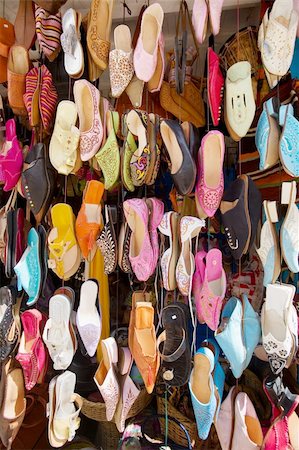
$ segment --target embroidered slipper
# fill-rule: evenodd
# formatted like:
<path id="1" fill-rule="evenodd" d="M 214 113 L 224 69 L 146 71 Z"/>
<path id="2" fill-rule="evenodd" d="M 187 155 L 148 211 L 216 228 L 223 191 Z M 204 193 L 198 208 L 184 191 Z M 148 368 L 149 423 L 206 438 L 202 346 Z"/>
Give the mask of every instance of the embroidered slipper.
<path id="1" fill-rule="evenodd" d="M 109 66 L 110 82 L 112 94 L 113 97 L 118 98 L 124 92 L 131 80 L 134 74 L 132 42 L 130 28 L 126 25 L 123 24 L 116 27 L 114 31 L 114 39 L 115 49 L 109 52 Z"/>
<path id="2" fill-rule="evenodd" d="M 152 113 L 149 113 L 148 129 L 147 129 L 149 144 L 150 156 L 150 160 L 148 170 L 145 179 L 145 184 L 149 185 L 153 185 L 158 175 L 160 164 L 160 160 L 161 152 L 159 147 L 157 143 L 157 138 L 159 131 L 160 122 L 159 117 Z"/>
<path id="3" fill-rule="evenodd" d="M 81 261 L 81 256 L 80 249 L 77 243 L 75 233 L 75 217 L 72 209 L 70 205 L 60 203 L 55 205 L 51 209 L 51 216 L 53 228 L 51 230 L 48 237 L 49 255 L 48 266 L 62 279 L 67 280 L 77 272 Z"/>
<path id="4" fill-rule="evenodd" d="M 108 136 L 106 141 L 102 148 L 96 153 L 96 158 L 101 169 L 104 177 L 105 187 L 106 190 L 111 190 L 117 183 L 119 178 L 120 170 L 120 156 L 118 143 L 117 138 L 117 134 L 119 127 L 119 116 L 118 112 L 107 111 L 106 120 L 107 132 Z"/>
<path id="5" fill-rule="evenodd" d="M 166 237 L 169 241 L 169 245 L 163 245 L 163 247 L 168 247 L 164 252 L 161 257 L 161 265 L 163 284 L 164 288 L 168 291 L 172 291 L 177 287 L 175 271 L 178 258 L 179 248 L 178 236 L 178 232 L 179 214 L 173 211 L 165 213 L 158 228 L 161 234 Z"/>
<path id="6" fill-rule="evenodd" d="M 138 137 L 138 148 L 134 153 L 132 157 L 130 162 L 131 172 L 131 176 L 134 186 L 140 186 L 144 184 L 149 169 L 151 154 L 147 137 L 147 128 L 148 116 L 145 112 L 137 110 L 131 110 L 127 115 L 126 119 L 128 128 L 130 132 L 134 135 Z"/>
<path id="7" fill-rule="evenodd" d="M 118 264 L 122 271 L 126 273 L 132 273 L 132 269 L 129 257 L 130 241 L 131 234 L 132 232 L 126 221 L 124 221 L 121 226 L 118 241 Z"/>
<path id="8" fill-rule="evenodd" d="M 89 255 L 92 257 L 95 250 L 95 243 L 100 231 L 101 221 L 101 202 L 104 191 L 104 184 L 95 180 L 88 181 L 83 196 L 82 205 L 78 214 L 75 227 L 76 229 L 76 234 L 81 251 L 84 258 L 87 259 Z"/>
<path id="9" fill-rule="evenodd" d="M 78 155 L 80 134 L 79 130 L 76 126 L 77 116 L 77 109 L 75 103 L 67 100 L 63 100 L 59 104 L 56 112 L 56 116 L 54 128 L 49 147 L 49 154 L 50 160 L 53 166 L 60 174 L 69 175 L 74 169 Z"/>
<path id="10" fill-rule="evenodd" d="M 118 404 L 116 409 L 114 418 L 117 428 L 119 432 L 123 432 L 125 428 L 125 422 L 131 408 L 141 392 L 135 384 L 130 375 L 131 368 L 133 363 L 133 358 L 129 348 L 125 347 L 121 347 L 119 350 L 119 354 L 118 369 L 120 376 L 120 396 Z"/>
<path id="11" fill-rule="evenodd" d="M 89 356 L 94 356 L 101 336 L 102 327 L 102 323 L 100 315 L 98 311 L 98 293 L 99 289 L 97 281 L 90 279 L 81 284 L 80 295 L 80 300 L 76 315 L 76 322 L 78 331 Z"/>
<path id="12" fill-rule="evenodd" d="M 130 162 L 133 155 L 137 151 L 137 146 L 134 138 L 131 132 L 128 131 L 121 150 L 120 156 L 121 179 L 124 186 L 128 191 L 133 192 L 135 189 L 131 176 Z"/>
<path id="13" fill-rule="evenodd" d="M 64 14 L 62 20 L 62 28 L 63 32 L 60 38 L 62 47 L 64 52 L 64 66 L 66 71 L 70 77 L 75 78 L 80 78 L 84 71 L 84 60 L 83 49 L 80 40 L 81 13 L 69 8 Z"/>
<path id="14" fill-rule="evenodd" d="M 25 83 L 26 75 L 30 68 L 30 63 L 28 54 L 28 50 L 24 47 L 20 45 L 15 45 L 10 48 L 8 56 L 7 69 L 8 93 L 8 98 L 9 104 L 13 111 L 15 115 L 27 116 L 27 111 L 24 103 L 23 96 L 25 92 Z"/>
<path id="15" fill-rule="evenodd" d="M 35 304 L 39 298 L 42 286 L 41 273 L 40 248 L 40 242 L 39 235 L 36 230 L 32 227 L 28 233 L 27 242 L 27 247 L 21 258 L 17 264 L 14 268 L 14 270 L 17 276 L 18 288 L 19 292 L 23 288 L 28 295 L 27 305 L 31 306 Z"/>
<path id="16" fill-rule="evenodd" d="M 279 145 L 279 149 L 280 159 L 284 169 L 291 177 L 299 177 L 299 143 L 296 137 L 299 130 L 299 122 L 294 115 L 294 110 L 293 105 L 289 104 L 280 106 L 279 113 L 279 123 L 282 128 Z"/>
<path id="17" fill-rule="evenodd" d="M 104 400 L 106 407 L 106 416 L 108 422 L 112 420 L 119 401 L 120 391 L 118 380 L 116 374 L 116 367 L 118 360 L 118 350 L 116 340 L 112 337 L 110 337 L 101 341 L 101 345 L 103 358 L 94 376 L 94 380 Z"/>
<path id="18" fill-rule="evenodd" d="M 114 0 L 92 0 L 90 8 L 90 14 L 87 32 L 87 45 L 91 56 L 96 66 L 103 71 L 108 65 L 110 45 L 110 34 L 112 22 L 112 15 Z"/>
<path id="19" fill-rule="evenodd" d="M 293 273 L 299 273 L 299 267 L 298 259 L 299 251 L 299 238 L 298 234 L 299 226 L 299 211 L 296 205 L 297 190 L 296 187 L 296 180 L 289 183 L 286 182 L 282 183 L 281 200 L 281 205 L 288 205 L 287 211 L 280 231 L 280 245 L 283 257 L 289 269 Z"/>
<path id="20" fill-rule="evenodd" d="M 191 369 L 191 356 L 188 329 L 190 317 L 189 308 L 184 304 L 179 302 L 175 304 L 166 306 L 162 312 L 162 325 L 164 330 L 159 336 L 157 340 L 157 347 L 159 351 L 161 363 L 160 366 L 160 371 L 161 377 L 168 385 L 177 387 L 185 385 L 189 380 Z"/>
<path id="21" fill-rule="evenodd" d="M 260 157 L 259 169 L 264 170 L 269 168 L 276 164 L 279 160 L 279 147 L 280 131 L 278 121 L 278 114 L 276 110 L 278 98 L 271 98 L 263 103 L 263 110 L 258 121 L 255 139 L 255 143 L 259 153 Z"/>
<path id="22" fill-rule="evenodd" d="M 39 44 L 44 54 L 47 58 L 51 62 L 55 60 L 59 53 L 61 49 L 60 38 L 62 32 L 62 28 L 61 13 L 59 12 L 55 14 L 50 14 L 44 9 L 36 5 L 35 10 L 36 33 Z"/>
<path id="23" fill-rule="evenodd" d="M 105 224 L 103 230 L 102 230 L 98 239 L 97 244 L 103 256 L 104 260 L 104 271 L 107 275 L 112 273 L 116 269 L 117 261 L 117 243 L 114 225 L 117 223 L 117 211 L 115 208 L 105 204 Z"/>
<path id="24" fill-rule="evenodd" d="M 80 152 L 82 161 L 87 161 L 95 155 L 101 146 L 103 138 L 103 128 L 99 110 L 100 100 L 100 92 L 94 85 L 85 80 L 77 80 L 74 84 L 74 99 L 77 107 L 79 119 L 80 139 Z"/>

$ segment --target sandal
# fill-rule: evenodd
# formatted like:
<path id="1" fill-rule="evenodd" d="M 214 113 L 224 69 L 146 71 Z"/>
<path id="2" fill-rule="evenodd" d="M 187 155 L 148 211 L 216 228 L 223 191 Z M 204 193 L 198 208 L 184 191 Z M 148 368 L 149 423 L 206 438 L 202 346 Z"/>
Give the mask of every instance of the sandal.
<path id="1" fill-rule="evenodd" d="M 104 274 L 108 275 L 115 271 L 117 264 L 117 243 L 114 225 L 117 223 L 117 209 L 111 206 L 105 205 L 105 224 L 103 229 L 101 232 L 97 241 L 97 245 L 102 253 L 104 260 Z"/>
<path id="2" fill-rule="evenodd" d="M 104 177 L 105 189 L 110 190 L 114 188 L 117 183 L 119 178 L 120 168 L 120 159 L 119 148 L 116 136 L 119 128 L 119 116 L 118 112 L 107 111 L 106 116 L 106 120 L 107 132 L 108 136 L 106 141 L 102 148 L 95 155 L 98 163 L 102 171 Z"/>

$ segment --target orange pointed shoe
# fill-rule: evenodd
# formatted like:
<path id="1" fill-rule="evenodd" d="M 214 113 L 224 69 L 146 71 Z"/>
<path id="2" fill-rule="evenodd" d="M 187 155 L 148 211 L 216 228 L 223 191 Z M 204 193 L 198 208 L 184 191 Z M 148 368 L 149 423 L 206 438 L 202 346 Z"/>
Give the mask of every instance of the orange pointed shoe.
<path id="1" fill-rule="evenodd" d="M 101 221 L 101 202 L 104 191 L 104 184 L 96 180 L 92 180 L 87 183 L 83 197 L 82 205 L 78 214 L 76 222 L 76 236 L 83 256 L 86 260 L 94 250 L 96 240 L 100 231 Z"/>

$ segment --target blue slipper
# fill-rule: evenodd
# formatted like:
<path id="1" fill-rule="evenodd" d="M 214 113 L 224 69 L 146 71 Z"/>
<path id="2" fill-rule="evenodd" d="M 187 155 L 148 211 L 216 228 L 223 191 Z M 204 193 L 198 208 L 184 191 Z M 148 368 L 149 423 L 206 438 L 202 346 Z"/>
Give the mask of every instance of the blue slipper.
<path id="1" fill-rule="evenodd" d="M 292 177 L 299 177 L 299 138 L 298 140 L 299 132 L 299 122 L 294 116 L 294 110 L 293 105 L 290 104 L 286 105 L 282 105 L 279 110 L 279 123 L 281 127 L 283 127 L 280 140 L 280 145 L 279 149 L 281 162 L 285 171 Z"/>
<path id="2" fill-rule="evenodd" d="M 278 115 L 275 110 L 275 106 L 277 102 L 277 98 L 271 98 L 263 104 L 263 110 L 260 116 L 257 126 L 255 138 L 255 143 L 258 151 L 260 155 L 260 160 L 259 169 L 263 170 L 273 166 L 279 161 L 279 139 L 280 131 L 278 121 Z"/>
<path id="3" fill-rule="evenodd" d="M 221 366 L 218 362 L 219 353 L 220 349 L 215 341 L 208 339 L 202 343 L 202 345 L 196 353 L 194 357 L 194 367 L 190 375 L 189 386 L 193 408 L 197 424 L 198 436 L 202 439 L 207 439 L 210 429 L 216 415 L 217 416 L 222 399 L 225 375 Z"/>
<path id="4" fill-rule="evenodd" d="M 41 288 L 41 273 L 40 256 L 39 249 L 40 245 L 39 236 L 36 230 L 32 227 L 28 233 L 27 242 L 27 247 L 20 260 L 14 268 L 14 270 L 17 276 L 18 286 L 18 290 L 24 289 L 29 297 L 27 301 L 27 305 L 31 306 L 36 303 L 39 297 Z"/>

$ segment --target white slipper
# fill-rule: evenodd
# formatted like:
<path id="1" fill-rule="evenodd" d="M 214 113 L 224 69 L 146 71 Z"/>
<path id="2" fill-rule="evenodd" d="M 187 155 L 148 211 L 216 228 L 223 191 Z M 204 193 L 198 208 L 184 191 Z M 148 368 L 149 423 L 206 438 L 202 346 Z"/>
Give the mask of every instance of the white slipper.
<path id="1" fill-rule="evenodd" d="M 81 285 L 80 294 L 80 301 L 76 316 L 76 322 L 78 331 L 89 356 L 94 356 L 100 339 L 102 328 L 101 318 L 99 314 L 97 306 L 98 300 L 98 283 L 91 279 L 86 281 Z"/>
<path id="2" fill-rule="evenodd" d="M 280 231 L 280 244 L 283 257 L 288 266 L 289 270 L 294 273 L 299 273 L 299 267 L 298 259 L 299 251 L 299 211 L 295 202 L 297 197 L 296 180 L 291 182 L 284 182 L 282 185 L 281 200 L 281 204 L 287 204 L 288 206 L 287 212 Z"/>
<path id="3" fill-rule="evenodd" d="M 109 68 L 112 96 L 118 98 L 124 92 L 131 80 L 134 74 L 133 57 L 132 41 L 130 29 L 127 25 L 122 24 L 116 27 L 114 31 L 114 39 L 115 49 L 110 52 L 109 57 Z"/>
<path id="4" fill-rule="evenodd" d="M 56 448 L 61 447 L 68 441 L 72 441 L 75 436 L 76 431 L 80 425 L 80 420 L 79 416 L 82 406 L 82 401 L 81 397 L 74 393 L 76 381 L 76 376 L 73 372 L 67 371 L 62 374 L 52 379 L 49 386 L 49 396 L 48 411 L 47 411 L 49 419 L 48 428 L 48 436 L 51 446 Z"/>
<path id="5" fill-rule="evenodd" d="M 71 363 L 77 347 L 77 343 L 75 337 L 70 318 L 73 307 L 73 304 L 67 296 L 62 294 L 56 294 L 49 300 L 49 318 L 46 323 L 43 333 L 43 340 L 47 347 L 51 358 L 54 361 L 54 370 L 65 370 Z"/>
<path id="6" fill-rule="evenodd" d="M 251 125 L 254 118 L 256 108 L 251 77 L 251 64 L 247 61 L 242 61 L 232 65 L 227 71 L 225 91 L 225 123 L 232 138 L 237 141 L 246 135 Z"/>
<path id="7" fill-rule="evenodd" d="M 80 130 L 75 126 L 77 121 L 77 108 L 75 103 L 68 100 L 64 100 L 59 103 L 57 108 L 54 128 L 49 147 L 49 155 L 51 163 L 58 173 L 65 175 L 69 175 L 74 169 L 77 159 L 80 159 L 79 150 Z"/>
<path id="8" fill-rule="evenodd" d="M 262 335 L 264 349 L 267 351 L 270 367 L 274 374 L 280 373 L 293 356 L 295 344 L 294 339 L 294 331 L 297 335 L 298 325 L 298 320 L 296 312 L 292 302 L 296 290 L 293 285 L 281 284 L 268 284 L 266 291 L 266 298 L 261 313 Z"/>
<path id="9" fill-rule="evenodd" d="M 84 58 L 82 46 L 80 40 L 81 13 L 78 12 L 71 8 L 69 8 L 64 14 L 62 20 L 62 28 L 63 32 L 61 36 L 61 42 L 64 53 L 64 66 L 66 71 L 70 77 L 75 78 L 79 78 L 82 76 L 84 69 Z"/>
<path id="10" fill-rule="evenodd" d="M 275 0 L 269 15 L 269 18 L 263 42 L 260 48 L 262 61 L 264 66 L 271 74 L 283 76 L 288 72 L 293 58 L 298 22 L 298 14 L 293 8 L 293 0 Z"/>

